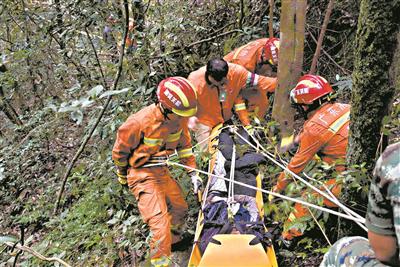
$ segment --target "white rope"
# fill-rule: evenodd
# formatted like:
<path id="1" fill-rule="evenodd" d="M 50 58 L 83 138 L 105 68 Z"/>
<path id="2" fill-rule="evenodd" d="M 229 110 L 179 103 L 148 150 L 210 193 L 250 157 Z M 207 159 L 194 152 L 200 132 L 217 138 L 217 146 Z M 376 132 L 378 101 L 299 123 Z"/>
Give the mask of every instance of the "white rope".
<path id="1" fill-rule="evenodd" d="M 235 146 L 233 146 L 231 162 L 229 179 L 228 196 L 228 203 L 233 202 L 234 196 L 234 187 L 233 180 L 234 182 L 235 164 L 235 159 L 236 155 Z"/>
<path id="2" fill-rule="evenodd" d="M 296 174 L 282 164 L 277 161 L 272 157 L 267 154 L 268 153 L 261 152 L 261 154 L 262 154 L 274 163 L 289 173 L 294 177 L 308 186 L 332 202 L 345 211 L 347 211 L 353 214 L 354 213 L 356 217 L 364 219 L 364 218 L 347 207 L 342 204 L 337 198 L 333 198 L 322 191 L 308 182 L 307 181 Z M 248 144 L 255 149 L 257 148 L 242 136 L 235 130 L 234 132 L 243 140 Z M 254 141 L 258 143 L 258 142 L 259 141 L 254 138 L 253 139 Z M 266 149 L 261 146 L 260 146 L 263 150 Z"/>
<path id="3" fill-rule="evenodd" d="M 365 224 L 365 219 L 361 216 L 352 210 L 341 203 L 324 184 L 324 189 L 328 192 L 329 196 L 322 191 L 309 183 L 286 167 L 287 163 L 282 160 L 286 166 L 281 164 L 274 159 L 272 154 L 267 151 L 264 147 L 259 144 L 258 140 L 245 129 L 247 132 L 253 139 L 256 143 L 262 150 L 268 153 L 261 152 L 264 156 L 283 169 L 288 172 L 295 178 L 302 182 L 315 191 L 319 193 L 330 201 L 335 204 L 339 207 L 347 214 L 362 219 L 364 223 L 360 223 L 355 221 L 360 227 L 366 231 L 368 231 L 364 224 Z M 237 135 L 249 145 L 255 149 L 258 149 L 235 130 L 234 131 Z M 310 178 L 307 174 L 303 172 L 306 177 L 313 180 L 315 179 Z M 268 155 L 271 154 L 272 156 Z"/>
<path id="4" fill-rule="evenodd" d="M 236 184 L 258 191 L 260 191 L 266 194 L 270 194 L 276 197 L 279 197 L 283 199 L 291 201 L 310 207 L 341 217 L 347 219 L 360 222 L 365 224 L 365 219 L 363 218 L 356 218 L 349 215 L 338 212 L 322 207 L 312 204 L 302 200 L 296 199 L 267 190 L 255 187 L 255 186 L 248 185 L 244 183 L 236 181 L 231 181 L 235 184 Z M 196 171 L 200 173 L 221 179 L 229 182 L 230 180 L 229 179 L 222 176 L 215 175 L 211 173 L 200 170 L 192 167 L 175 162 L 169 161 L 167 161 L 167 164 L 182 167 L 191 170 Z"/>
<path id="5" fill-rule="evenodd" d="M 286 162 L 280 163 L 274 159 L 274 155 L 265 149 L 253 135 L 249 134 L 253 139 L 256 143 L 258 147 L 256 147 L 247 140 L 242 136 L 234 128 L 234 133 L 236 134 L 249 145 L 258 151 L 260 147 L 263 151 L 260 153 L 262 154 L 274 163 L 283 169 L 288 172 L 295 178 L 302 182 L 332 202 L 345 211 L 347 215 L 322 207 L 300 200 L 289 197 L 267 190 L 265 190 L 236 181 L 232 181 L 232 183 L 238 184 L 249 188 L 253 189 L 287 200 L 302 204 L 306 206 L 311 207 L 351 220 L 355 221 L 361 228 L 367 231 L 367 228 L 362 224 L 365 224 L 365 219 L 361 216 L 352 210 L 345 206 L 332 194 L 328 188 L 324 185 L 325 190 L 327 191 L 329 195 L 325 194 L 324 192 L 312 185 L 302 178 L 290 170 L 282 164 L 287 164 Z M 197 171 L 201 173 L 215 177 L 230 182 L 229 185 L 232 185 L 230 179 L 210 173 L 210 166 L 207 172 L 174 162 L 169 160 L 163 162 L 144 165 L 147 167 L 157 166 L 161 166 L 167 164 L 174 165 Z M 208 137 L 195 145 L 191 147 L 193 148 L 213 137 L 218 136 L 214 134 Z M 205 201 L 207 197 L 208 187 L 203 191 L 207 193 L 203 197 L 202 209 L 206 205 Z M 233 127 L 230 125 L 222 127 L 218 130 L 219 133 L 224 129 Z M 178 152 L 174 152 L 176 153 L 170 155 L 170 157 L 176 156 Z M 311 178 L 303 172 L 306 177 L 312 180 L 316 180 Z M 231 170 L 231 175 L 235 172 Z M 207 182 L 207 187 L 209 185 Z"/>
<path id="6" fill-rule="evenodd" d="M 301 173 L 308 179 L 318 183 L 322 186 L 329 195 L 329 196 L 332 197 L 327 199 L 338 205 L 346 214 L 350 214 L 354 216 L 359 218 L 363 218 L 363 217 L 348 207 L 344 204 L 341 203 L 338 199 L 329 189 L 324 183 L 320 181 L 310 177 L 307 173 L 303 172 Z M 368 231 L 368 230 L 365 226 L 358 223 L 359 226 L 366 231 Z M 289 164 L 282 159 L 281 158 L 282 163 L 286 166 Z M 265 148 L 261 146 L 263 150 L 267 150 Z M 308 187 L 308 183 L 307 182 L 303 182 L 307 185 Z M 314 189 L 313 186 L 309 186 L 313 189 Z M 302 181 L 302 179 L 298 179 L 301 181 Z M 285 170 L 288 170 L 286 167 Z M 297 176 L 293 177 L 296 178 L 297 178 Z M 252 138 L 254 139 L 253 135 Z"/>
<path id="7" fill-rule="evenodd" d="M 303 172 L 301 173 L 308 179 L 315 182 L 320 184 L 324 189 L 331 197 L 333 199 L 334 199 L 339 202 L 339 201 L 337 198 L 329 189 L 324 183 L 309 176 L 307 173 Z M 357 213 L 346 206 L 344 206 L 345 208 L 343 209 L 346 213 L 354 215 L 355 217 L 364 218 L 361 216 Z M 288 164 L 288 163 L 281 159 L 281 161 L 286 167 Z M 332 200 L 331 202 L 333 202 Z M 343 205 L 345 205 L 344 203 Z"/>

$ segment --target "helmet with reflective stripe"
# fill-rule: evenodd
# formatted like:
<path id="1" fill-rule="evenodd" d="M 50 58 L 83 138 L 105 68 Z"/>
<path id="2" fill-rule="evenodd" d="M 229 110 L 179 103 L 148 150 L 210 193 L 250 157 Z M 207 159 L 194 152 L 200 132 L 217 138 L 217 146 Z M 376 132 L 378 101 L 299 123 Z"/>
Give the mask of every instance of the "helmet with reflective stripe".
<path id="1" fill-rule="evenodd" d="M 279 52 L 280 42 L 278 38 L 269 38 L 267 42 L 265 44 L 263 48 L 262 59 L 260 59 L 264 62 L 268 62 L 272 65 L 276 65 L 278 64 Z"/>
<path id="2" fill-rule="evenodd" d="M 166 108 L 170 110 L 174 113 L 180 116 L 187 117 L 193 116 L 197 111 L 197 97 L 196 92 L 194 87 L 187 79 L 180 77 L 171 77 L 161 81 L 157 89 L 157 97 L 159 102 Z"/>
<path id="3" fill-rule="evenodd" d="M 290 94 L 290 98 L 292 103 L 301 104 L 311 105 L 314 101 L 332 92 L 333 92 L 332 88 L 327 80 L 320 76 L 307 74 L 301 77 L 295 88 L 291 90 Z"/>

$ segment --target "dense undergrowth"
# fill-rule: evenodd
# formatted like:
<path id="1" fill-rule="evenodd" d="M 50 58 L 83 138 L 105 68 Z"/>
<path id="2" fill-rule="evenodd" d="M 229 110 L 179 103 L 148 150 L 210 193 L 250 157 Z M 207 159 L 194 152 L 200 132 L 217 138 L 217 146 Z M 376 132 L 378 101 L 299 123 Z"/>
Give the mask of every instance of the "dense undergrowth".
<path id="1" fill-rule="evenodd" d="M 134 33 L 138 46 L 125 57 L 121 79 L 110 106 L 69 177 L 59 212 L 53 213 L 58 194 L 66 168 L 101 110 L 116 72 L 116 50 L 102 40 L 102 32 L 111 13 L 121 20 L 112 26 L 116 42 L 122 30 L 121 17 L 117 3 L 105 1 L 64 1 L 60 5 L 30 4 L 29 8 L 6 0 L 0 6 L 2 15 L 0 30 L 6 36 L 0 41 L 8 70 L 1 74 L 0 80 L 8 100 L 15 108 L 23 123 L 22 127 L 13 124 L 0 112 L 0 214 L 0 236 L 10 236 L 19 239 L 23 227 L 25 244 L 45 255 L 59 257 L 75 266 L 132 266 L 146 259 L 150 235 L 148 229 L 140 219 L 133 196 L 116 182 L 111 159 L 111 150 L 117 127 L 132 113 L 152 102 L 156 84 L 166 76 L 185 75 L 203 65 L 211 57 L 222 56 L 233 48 L 266 34 L 268 19 L 268 7 L 265 1 L 252 0 L 244 2 L 243 28 L 239 29 L 240 1 L 191 1 L 182 5 L 182 1 L 144 2 L 132 9 L 146 12 L 142 31 Z M 336 84 L 341 99 L 347 101 L 351 88 L 352 48 L 358 12 L 357 1 L 343 1 L 335 8 L 326 38 L 327 55 L 321 55 L 318 72 Z M 316 265 L 328 244 L 320 234 L 310 235 L 298 243 L 294 250 L 278 249 L 281 266 Z M 306 31 L 305 72 L 309 67 L 315 46 L 311 35 L 318 36 L 318 31 L 328 1 L 310 1 Z M 188 231 L 193 234 L 199 204 L 191 193 L 188 178 L 180 169 L 173 171 L 179 179 L 190 207 L 186 222 Z M 290 211 L 291 202 L 265 206 L 269 212 L 274 213 L 274 220 L 283 221 Z M 385 133 L 392 137 L 398 135 L 399 122 L 395 119 L 399 114 L 398 101 L 391 116 L 386 119 Z M 54 266 L 24 253 L 18 257 L 18 266 Z M 280 171 L 278 167 L 268 164 L 263 170 L 265 185 L 268 189 Z M 17 256 L 1 246 L 0 266 L 11 266 Z M 347 176 L 355 190 L 365 191 L 367 187 L 359 182 L 362 176 L 362 170 Z M 185 48 L 181 52 L 168 54 L 192 43 L 235 29 L 236 33 L 226 35 Z M 276 1 L 276 7 L 274 28 L 278 32 L 280 1 Z M 326 170 L 323 165 L 311 171 L 313 177 L 322 176 Z M 320 223 L 336 227 L 336 221 L 330 221 L 324 215 Z M 294 186 L 288 189 L 288 193 L 298 195 L 301 189 Z M 101 71 L 90 43 L 95 46 L 101 67 Z M 264 143 L 274 154 L 273 141 Z M 338 231 L 331 231 L 329 238 L 336 240 Z M 309 228 L 315 228 L 314 223 L 308 224 L 298 222 Z M 102 71 L 107 82 L 103 82 Z"/>

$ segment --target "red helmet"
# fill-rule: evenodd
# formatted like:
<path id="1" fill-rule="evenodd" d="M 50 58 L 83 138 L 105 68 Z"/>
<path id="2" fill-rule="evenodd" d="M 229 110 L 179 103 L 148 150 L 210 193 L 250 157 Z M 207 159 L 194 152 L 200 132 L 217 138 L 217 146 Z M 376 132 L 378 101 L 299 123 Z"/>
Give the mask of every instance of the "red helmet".
<path id="1" fill-rule="evenodd" d="M 280 42 L 278 38 L 269 38 L 265 44 L 263 48 L 262 61 L 264 62 L 268 62 L 272 65 L 277 65 L 278 63 Z"/>
<path id="2" fill-rule="evenodd" d="M 305 104 L 309 105 L 313 103 L 313 101 L 322 97 L 332 92 L 332 88 L 328 82 L 323 77 L 315 75 L 308 74 L 301 77 L 295 88 L 291 90 L 290 94 L 290 98 L 293 103 L 301 104 Z"/>
<path id="3" fill-rule="evenodd" d="M 180 116 L 187 117 L 193 116 L 197 111 L 197 97 L 196 92 L 194 87 L 187 79 L 180 77 L 171 77 L 161 81 L 157 89 L 157 97 L 160 103 L 166 108 L 170 110 L 174 113 Z"/>

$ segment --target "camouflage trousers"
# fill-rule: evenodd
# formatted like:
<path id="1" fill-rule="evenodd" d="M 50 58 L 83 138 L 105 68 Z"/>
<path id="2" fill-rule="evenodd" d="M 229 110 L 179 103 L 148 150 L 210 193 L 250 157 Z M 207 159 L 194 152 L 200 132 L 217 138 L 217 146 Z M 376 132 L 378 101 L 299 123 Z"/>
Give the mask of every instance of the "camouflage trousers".
<path id="1" fill-rule="evenodd" d="M 378 261 L 375 257 L 374 252 L 370 246 L 367 238 L 356 236 L 354 237 L 345 237 L 337 241 L 329 250 L 324 256 L 323 260 L 320 265 L 320 267 L 368 267 L 377 266 L 375 267 L 387 266 Z"/>

